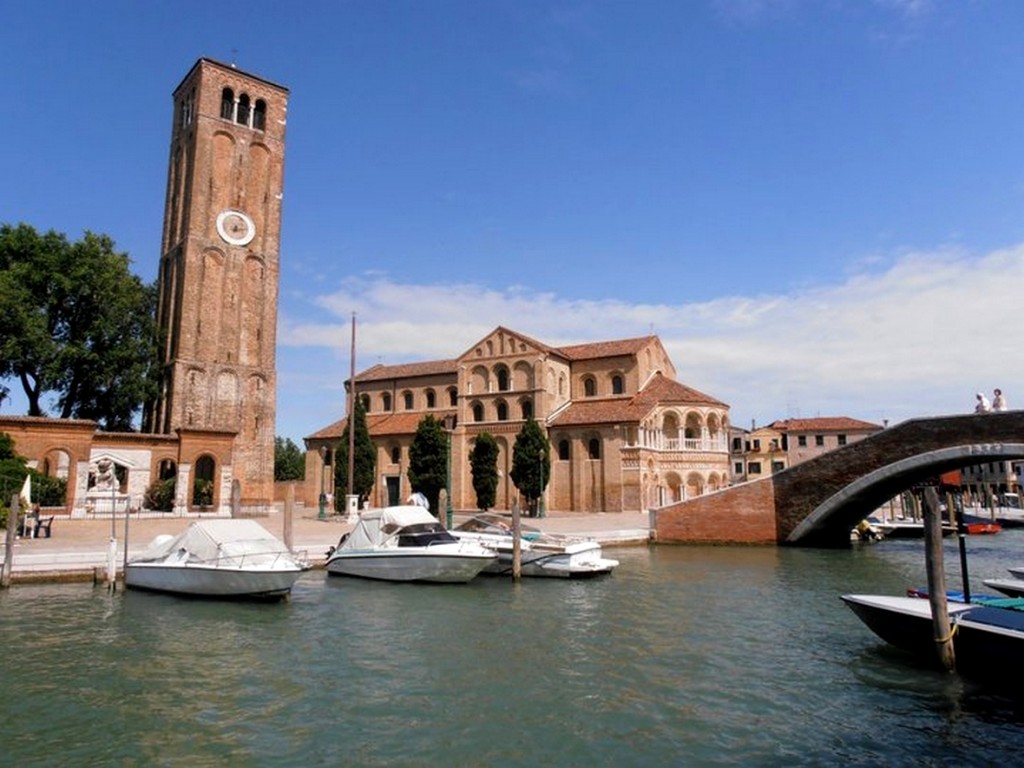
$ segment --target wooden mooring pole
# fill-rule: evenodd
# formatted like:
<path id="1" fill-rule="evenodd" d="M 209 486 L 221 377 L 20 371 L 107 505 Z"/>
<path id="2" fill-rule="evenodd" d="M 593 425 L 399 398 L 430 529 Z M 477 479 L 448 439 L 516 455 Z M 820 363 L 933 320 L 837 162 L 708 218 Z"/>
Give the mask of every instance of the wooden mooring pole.
<path id="1" fill-rule="evenodd" d="M 514 500 L 512 508 L 513 544 L 512 573 L 513 581 L 519 581 L 521 577 L 521 515 L 518 500 Z"/>
<path id="2" fill-rule="evenodd" d="M 948 610 L 943 558 L 942 521 L 938 495 L 933 487 L 927 486 L 924 492 L 923 516 L 926 565 L 929 598 L 936 649 L 940 663 L 947 671 L 955 670 L 955 656 Z"/>
<path id="3" fill-rule="evenodd" d="M 6 529 L 6 533 L 3 568 L 0 572 L 0 588 L 9 588 L 11 581 L 15 536 L 20 510 L 19 495 L 13 494 L 11 501 Z"/>

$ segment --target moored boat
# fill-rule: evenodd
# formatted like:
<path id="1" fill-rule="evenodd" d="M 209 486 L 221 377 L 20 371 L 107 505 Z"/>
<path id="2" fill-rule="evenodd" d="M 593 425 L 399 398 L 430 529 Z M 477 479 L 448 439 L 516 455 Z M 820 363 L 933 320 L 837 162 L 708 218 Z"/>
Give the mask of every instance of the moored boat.
<path id="1" fill-rule="evenodd" d="M 282 542 L 253 520 L 219 519 L 195 522 L 179 535 L 163 535 L 156 537 L 145 551 L 127 562 L 125 569 L 125 585 L 130 588 L 171 593 L 185 596 L 219 598 L 280 598 L 287 595 L 302 572 L 309 567 L 305 560 L 292 554 Z"/>
<path id="2" fill-rule="evenodd" d="M 917 597 L 906 597 L 864 594 L 845 594 L 840 597 L 866 626 L 888 643 L 929 661 L 935 658 L 935 644 L 930 601 Z M 951 602 L 947 605 L 950 616 L 976 608 L 973 604 Z"/>
<path id="3" fill-rule="evenodd" d="M 520 561 L 522 576 L 565 578 L 586 578 L 610 573 L 620 563 L 616 560 L 603 557 L 601 544 L 595 540 L 572 537 L 553 536 L 533 527 L 521 524 Z M 463 522 L 451 532 L 462 541 L 472 541 L 493 550 L 498 559 L 483 572 L 493 574 L 509 574 L 513 571 L 514 538 L 510 522 L 495 514 L 481 513 Z"/>
<path id="4" fill-rule="evenodd" d="M 464 583 L 473 579 L 485 568 L 494 563 L 497 557 L 495 552 L 474 542 L 460 541 L 453 536 L 424 507 L 408 505 L 362 511 L 354 529 L 342 537 L 338 545 L 329 552 L 326 567 L 329 574 L 390 581 L 415 582 Z"/>

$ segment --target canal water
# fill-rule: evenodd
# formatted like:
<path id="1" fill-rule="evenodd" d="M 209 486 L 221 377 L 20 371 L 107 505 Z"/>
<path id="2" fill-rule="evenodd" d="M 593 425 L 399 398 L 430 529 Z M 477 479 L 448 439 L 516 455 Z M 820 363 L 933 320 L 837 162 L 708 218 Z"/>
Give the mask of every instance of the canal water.
<path id="1" fill-rule="evenodd" d="M 3 765 L 322 766 L 355 765 L 551 766 L 752 765 L 979 765 L 1015 763 L 1024 740 L 1024 716 L 1018 704 L 949 675 L 916 666 L 874 637 L 837 597 L 846 591 L 899 593 L 925 583 L 922 542 L 890 541 L 839 551 L 738 547 L 642 547 L 611 550 L 622 563 L 611 577 L 590 581 L 481 579 L 459 586 L 387 584 L 306 573 L 285 604 L 203 602 L 81 585 L 18 585 L 0 595 L 0 635 L 4 656 L 0 681 L 0 761 Z M 1005 566 L 1024 564 L 1024 531 L 968 538 L 972 577 L 1005 577 Z M 945 552 L 951 588 L 960 587 L 955 538 Z"/>

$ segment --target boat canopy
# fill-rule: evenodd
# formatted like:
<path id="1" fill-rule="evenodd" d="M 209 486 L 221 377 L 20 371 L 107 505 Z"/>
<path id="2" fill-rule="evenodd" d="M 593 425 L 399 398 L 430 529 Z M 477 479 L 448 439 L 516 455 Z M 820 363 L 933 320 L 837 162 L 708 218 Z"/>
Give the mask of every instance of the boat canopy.
<path id="1" fill-rule="evenodd" d="M 132 563 L 159 562 L 172 556 L 180 562 L 199 563 L 217 563 L 223 565 L 240 564 L 244 561 L 248 565 L 274 560 L 284 555 L 292 556 L 285 544 L 274 536 L 256 521 L 247 519 L 218 519 L 195 522 L 177 536 L 162 535 L 157 537 L 143 553 L 132 559 Z"/>
<path id="2" fill-rule="evenodd" d="M 426 509 L 419 506 L 408 505 L 365 510 L 360 513 L 360 520 L 339 546 L 339 550 L 361 550 L 380 548 L 399 531 L 415 526 L 439 527 L 439 521 Z"/>

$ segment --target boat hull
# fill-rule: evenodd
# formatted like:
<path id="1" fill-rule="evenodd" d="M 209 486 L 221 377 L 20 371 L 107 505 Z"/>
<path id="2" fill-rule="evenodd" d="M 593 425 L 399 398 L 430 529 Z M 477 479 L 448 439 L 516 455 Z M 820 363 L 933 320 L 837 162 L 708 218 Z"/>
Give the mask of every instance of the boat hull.
<path id="1" fill-rule="evenodd" d="M 189 596 L 214 598 L 263 599 L 281 598 L 287 595 L 302 572 L 303 568 L 247 569 L 183 564 L 173 565 L 147 563 L 129 564 L 125 570 L 125 585 L 130 588 Z"/>
<path id="2" fill-rule="evenodd" d="M 1017 691 L 1024 680 L 1024 613 L 1016 610 L 982 606 L 958 618 L 955 645 L 957 669 L 969 676 L 989 680 Z"/>
<path id="3" fill-rule="evenodd" d="M 521 551 L 520 573 L 522 576 L 555 578 L 588 578 L 608 574 L 620 563 L 616 560 L 601 557 L 601 546 L 580 552 L 548 551 L 534 545 L 531 549 Z M 485 569 L 486 574 L 503 575 L 511 574 L 513 570 L 513 556 L 512 547 L 497 549 L 498 559 L 494 564 Z"/>
<path id="4" fill-rule="evenodd" d="M 1010 597 L 1024 597 L 1024 579 L 1016 578 L 1012 579 L 987 579 L 983 581 L 985 585 L 1002 593 Z"/>
<path id="5" fill-rule="evenodd" d="M 589 578 L 610 573 L 619 564 L 617 560 L 602 557 L 602 547 L 598 542 L 589 540 L 551 541 L 535 538 L 531 540 L 522 539 L 520 553 L 520 575 L 527 577 L 568 578 Z M 462 541 L 473 542 L 494 551 L 498 559 L 485 569 L 485 573 L 493 575 L 507 575 L 513 572 L 514 541 L 512 536 L 483 532 L 457 530 L 452 533 Z"/>
<path id="6" fill-rule="evenodd" d="M 434 547 L 427 551 L 403 551 L 399 549 L 389 551 L 335 552 L 327 561 L 326 568 L 329 574 L 379 580 L 403 582 L 467 583 L 495 561 L 493 553 L 479 554 L 456 551 L 450 552 L 441 552 L 439 547 Z"/>
<path id="7" fill-rule="evenodd" d="M 936 648 L 930 603 L 927 599 L 878 595 L 861 595 L 847 594 L 840 597 L 863 623 L 879 637 L 890 644 L 930 661 L 937 661 Z M 950 616 L 976 608 L 973 604 L 948 603 L 948 609 Z"/>

